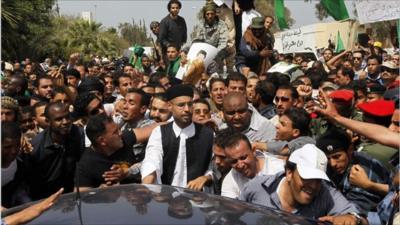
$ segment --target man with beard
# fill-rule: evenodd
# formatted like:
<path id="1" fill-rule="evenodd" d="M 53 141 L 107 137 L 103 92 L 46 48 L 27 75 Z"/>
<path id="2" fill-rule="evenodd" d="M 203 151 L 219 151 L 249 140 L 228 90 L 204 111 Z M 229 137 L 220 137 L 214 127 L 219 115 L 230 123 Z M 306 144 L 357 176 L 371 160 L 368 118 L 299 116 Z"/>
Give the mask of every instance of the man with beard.
<path id="1" fill-rule="evenodd" d="M 151 119 L 159 123 L 159 122 L 163 122 L 168 121 L 171 117 L 172 114 L 171 113 L 168 108 L 168 102 L 165 95 L 163 94 L 155 94 L 152 99 L 151 101 L 150 108 L 150 119 Z"/>
<path id="2" fill-rule="evenodd" d="M 42 75 L 44 76 L 39 76 L 35 81 L 35 85 L 34 94 L 32 97 L 32 99 L 36 100 L 36 102 L 43 101 L 49 102 L 53 95 L 53 89 L 54 87 L 52 77 L 51 77 L 47 75 Z"/>
<path id="3" fill-rule="evenodd" d="M 215 60 L 219 66 L 219 72 L 223 72 L 222 68 L 223 64 L 222 60 L 223 60 L 228 53 L 224 50 L 227 46 L 228 36 L 228 29 L 226 25 L 223 21 L 219 19 L 216 13 L 217 12 L 215 3 L 207 3 L 203 8 L 203 18 L 200 23 L 197 27 L 194 40 L 199 40 L 209 44 L 217 48 L 219 52 L 218 53 Z"/>
<path id="4" fill-rule="evenodd" d="M 247 76 L 248 72 L 251 71 L 255 72 L 258 76 L 268 71 L 272 64 L 270 59 L 273 55 L 273 44 L 272 39 L 268 37 L 268 33 L 264 25 L 264 18 L 260 17 L 254 17 L 252 21 L 251 25 L 248 27 L 243 36 L 240 43 L 240 52 L 237 57 L 236 66 L 240 72 Z"/>
<path id="5" fill-rule="evenodd" d="M 25 173 L 30 190 L 30 195 L 33 200 L 37 200 L 51 195 L 62 187 L 64 188 L 65 192 L 71 192 L 74 186 L 73 177 L 74 179 L 75 165 L 79 160 L 84 148 L 84 134 L 82 129 L 72 124 L 72 122 L 68 106 L 60 102 L 53 102 L 48 104 L 45 110 L 45 116 L 49 123 L 49 127 L 37 135 L 32 141 L 33 150 L 31 154 L 24 156 Z"/>
<path id="6" fill-rule="evenodd" d="M 287 110 L 292 107 L 293 107 L 297 104 L 298 100 L 298 93 L 296 89 L 288 85 L 283 85 L 279 87 L 278 88 L 275 95 L 274 102 L 276 106 L 276 109 L 277 115 L 273 116 L 270 121 L 276 126 L 278 125 L 280 116 Z"/>
<path id="7" fill-rule="evenodd" d="M 167 52 L 167 45 L 174 43 L 179 49 L 187 40 L 187 30 L 186 23 L 184 18 L 178 15 L 180 10 L 182 6 L 181 2 L 178 0 L 170 0 L 168 4 L 168 9 L 169 13 L 160 23 L 159 29 L 160 29 L 158 37 L 159 38 L 163 53 L 165 56 Z"/>
<path id="8" fill-rule="evenodd" d="M 192 180 L 204 175 L 208 167 L 211 160 L 213 136 L 213 131 L 209 128 L 192 122 L 193 104 L 193 90 L 191 86 L 187 85 L 177 85 L 170 88 L 166 93 L 169 107 L 173 117 L 174 121 L 156 128 L 152 133 L 149 139 L 146 150 L 145 157 L 142 163 L 141 171 L 142 175 L 142 182 L 146 184 L 159 183 L 176 186 L 185 187 Z"/>

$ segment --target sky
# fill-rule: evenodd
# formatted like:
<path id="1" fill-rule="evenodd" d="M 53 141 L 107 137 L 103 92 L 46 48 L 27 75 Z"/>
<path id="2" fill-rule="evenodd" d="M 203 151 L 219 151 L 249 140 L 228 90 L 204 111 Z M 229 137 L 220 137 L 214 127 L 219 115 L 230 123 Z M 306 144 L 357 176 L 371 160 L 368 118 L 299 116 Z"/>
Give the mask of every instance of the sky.
<path id="1" fill-rule="evenodd" d="M 80 16 L 82 11 L 91 11 L 93 14 L 93 18 L 96 22 L 100 22 L 106 27 L 117 27 L 119 23 L 130 22 L 134 19 L 137 22 L 144 19 L 147 26 L 154 20 L 160 21 L 162 19 L 168 14 L 167 7 L 168 0 L 82 0 L 58 0 L 58 4 L 60 9 L 60 14 L 65 15 L 69 15 Z M 315 15 L 315 4 L 320 1 L 314 0 L 310 2 L 304 2 L 304 0 L 285 0 L 284 2 L 286 7 L 290 10 L 295 21 L 295 24 L 290 28 L 296 28 L 302 26 L 320 22 Z M 188 29 L 188 34 L 190 34 L 193 27 L 197 22 L 196 15 L 204 4 L 206 0 L 181 0 L 183 6 L 181 10 L 180 15 L 184 17 L 186 21 Z M 350 17 L 353 17 L 352 11 L 353 11 L 352 1 L 345 1 Z M 324 22 L 334 21 L 330 17 L 321 22 Z"/>

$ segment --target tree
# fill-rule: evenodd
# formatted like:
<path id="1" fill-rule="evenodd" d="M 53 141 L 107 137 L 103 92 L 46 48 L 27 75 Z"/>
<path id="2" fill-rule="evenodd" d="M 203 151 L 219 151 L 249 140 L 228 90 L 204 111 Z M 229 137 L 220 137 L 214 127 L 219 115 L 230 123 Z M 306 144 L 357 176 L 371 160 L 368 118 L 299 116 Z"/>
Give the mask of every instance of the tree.
<path id="1" fill-rule="evenodd" d="M 68 28 L 65 38 L 66 44 L 67 54 L 74 52 L 80 52 L 86 55 L 96 54 L 101 55 L 112 55 L 114 56 L 119 54 L 121 49 L 120 46 L 118 46 L 116 41 L 118 38 L 117 34 L 111 30 L 105 32 L 101 23 L 92 22 L 90 23 L 84 20 L 76 19 Z"/>
<path id="2" fill-rule="evenodd" d="M 54 0 L 38 0 L 34 1 L 26 0 L 2 0 L 1 18 L 2 32 L 2 56 L 6 59 L 21 59 L 31 55 L 36 52 L 35 45 L 45 44 L 46 38 L 49 34 L 48 28 L 51 22 L 50 19 L 52 15 L 52 7 L 54 4 Z M 36 44 L 32 46 L 32 42 Z M 37 57 L 31 57 L 35 59 Z"/>
<path id="3" fill-rule="evenodd" d="M 147 29 L 144 21 L 139 21 L 139 24 L 136 24 L 134 20 L 132 18 L 132 23 L 127 23 L 127 22 L 119 24 L 118 29 L 121 37 L 124 39 L 132 46 L 135 44 L 141 44 L 139 45 L 147 46 L 151 45 L 151 39 L 152 38 L 147 35 Z"/>

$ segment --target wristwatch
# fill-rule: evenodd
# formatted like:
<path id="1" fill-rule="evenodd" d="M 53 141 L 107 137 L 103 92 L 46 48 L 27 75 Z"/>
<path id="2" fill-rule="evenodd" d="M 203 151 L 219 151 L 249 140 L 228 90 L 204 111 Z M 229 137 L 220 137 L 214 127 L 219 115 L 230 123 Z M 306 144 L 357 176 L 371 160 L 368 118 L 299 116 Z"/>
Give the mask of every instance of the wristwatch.
<path id="1" fill-rule="evenodd" d="M 349 214 L 354 216 L 356 219 L 356 225 L 361 225 L 361 222 L 362 218 L 358 213 L 354 212 L 350 212 Z"/>

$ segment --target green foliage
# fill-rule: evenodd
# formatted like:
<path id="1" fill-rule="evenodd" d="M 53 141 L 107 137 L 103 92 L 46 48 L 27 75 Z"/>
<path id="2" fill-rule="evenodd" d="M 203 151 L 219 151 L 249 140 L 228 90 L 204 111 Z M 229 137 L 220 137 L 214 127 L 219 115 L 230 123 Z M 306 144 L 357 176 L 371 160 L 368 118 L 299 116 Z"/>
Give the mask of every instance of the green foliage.
<path id="1" fill-rule="evenodd" d="M 54 3 L 54 0 L 37 0 L 33 1 L 27 0 L 1 0 L 2 7 L 1 11 L 2 41 L 2 54 L 3 58 L 21 58 L 26 57 L 37 51 L 37 46 L 33 46 L 32 43 L 39 45 L 45 44 L 45 37 L 50 34 L 48 28 L 51 22 L 49 18 L 53 15 L 51 9 Z"/>
<path id="2" fill-rule="evenodd" d="M 40 61 L 47 57 L 67 59 L 72 52 L 80 52 L 88 56 L 91 54 L 117 56 L 122 55 L 122 50 L 128 48 L 131 43 L 126 37 L 120 37 L 116 28 L 105 28 L 99 23 L 94 22 L 90 23 L 75 17 L 63 16 L 59 16 L 52 8 L 56 0 L 2 0 L 1 18 L 2 32 L 2 58 L 5 60 L 21 60 L 27 57 L 31 58 L 35 61 Z M 144 22 L 137 25 L 133 22 L 134 29 L 129 35 L 134 37 L 134 40 L 144 45 L 149 43 L 146 33 L 146 28 Z"/>
<path id="3" fill-rule="evenodd" d="M 139 24 L 136 24 L 134 20 L 132 18 L 132 23 L 127 23 L 127 22 L 119 24 L 118 29 L 122 38 L 128 42 L 130 46 L 134 46 L 132 45 L 137 44 L 144 46 L 148 46 L 151 45 L 151 37 L 147 35 L 147 28 L 144 21 L 139 21 Z"/>

